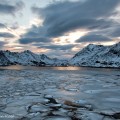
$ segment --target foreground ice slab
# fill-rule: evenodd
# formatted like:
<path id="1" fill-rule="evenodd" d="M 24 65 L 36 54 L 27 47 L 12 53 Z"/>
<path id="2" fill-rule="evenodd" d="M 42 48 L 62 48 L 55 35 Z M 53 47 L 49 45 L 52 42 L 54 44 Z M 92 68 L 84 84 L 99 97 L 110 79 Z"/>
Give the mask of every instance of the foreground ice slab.
<path id="1" fill-rule="evenodd" d="M 115 69 L 107 69 L 81 68 L 71 67 L 65 68 L 41 68 L 29 67 L 29 69 L 26 67 L 19 67 L 19 65 L 17 70 L 13 69 L 0 69 L 0 120 L 8 119 L 15 120 L 111 120 L 120 119 L 120 74 L 119 70 Z"/>

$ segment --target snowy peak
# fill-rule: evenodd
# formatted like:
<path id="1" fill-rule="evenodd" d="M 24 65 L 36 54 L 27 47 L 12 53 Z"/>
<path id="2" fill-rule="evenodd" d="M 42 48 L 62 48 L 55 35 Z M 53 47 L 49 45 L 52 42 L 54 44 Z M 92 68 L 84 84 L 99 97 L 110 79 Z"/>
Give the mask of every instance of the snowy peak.
<path id="1" fill-rule="evenodd" d="M 75 55 L 73 58 L 76 58 L 74 57 L 79 56 L 84 57 L 84 54 L 86 56 L 87 55 L 91 55 L 93 52 L 93 54 L 99 51 L 101 51 L 106 48 L 106 47 L 102 45 L 98 45 L 90 44 L 88 46 L 84 48 L 79 52 L 76 54 Z"/>
<path id="2" fill-rule="evenodd" d="M 99 67 L 120 67 L 120 42 L 114 45 L 110 46 L 97 45 L 91 44 L 84 48 L 76 54 L 75 55 L 70 61 L 69 60 L 70 65 L 80 66 L 84 66 Z"/>
<path id="3" fill-rule="evenodd" d="M 8 51 L 0 51 L 0 66 L 5 65 L 19 64 L 20 65 L 28 65 L 45 66 L 80 66 L 98 67 L 115 67 L 120 68 L 120 41 L 119 43 L 109 46 L 98 45 L 90 44 L 84 48 L 76 54 L 74 55 L 75 56 L 68 61 L 66 60 L 60 60 L 56 58 L 50 58 L 47 56 L 43 54 L 39 55 L 40 54 L 36 54 L 28 50 L 26 50 L 22 52 L 18 53 L 19 52 L 11 52 L 7 50 Z"/>
<path id="4" fill-rule="evenodd" d="M 0 65 L 6 65 L 4 66 L 11 64 L 11 62 L 9 60 L 9 58 L 8 60 L 6 56 L 5 56 L 3 51 L 0 51 Z"/>
<path id="5" fill-rule="evenodd" d="M 112 46 L 111 47 L 109 51 L 109 53 L 115 54 L 119 56 L 120 54 L 120 41 L 119 43 Z"/>
<path id="6" fill-rule="evenodd" d="M 56 59 L 58 60 L 52 59 L 43 54 L 39 55 L 40 54 L 36 54 L 28 50 L 18 53 L 19 52 L 11 52 L 7 50 L 8 51 L 1 51 L 0 54 L 0 65 L 4 65 L 2 66 L 7 65 L 17 64 L 22 65 L 30 65 L 45 66 L 59 66 L 63 65 L 63 62 L 65 61 L 60 60 Z"/>

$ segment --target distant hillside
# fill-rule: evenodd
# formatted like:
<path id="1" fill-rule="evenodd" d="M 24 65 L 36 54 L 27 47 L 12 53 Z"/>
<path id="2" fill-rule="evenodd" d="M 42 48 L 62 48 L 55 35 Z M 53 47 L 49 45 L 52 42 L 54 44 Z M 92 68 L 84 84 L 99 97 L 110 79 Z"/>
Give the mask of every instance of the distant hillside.
<path id="1" fill-rule="evenodd" d="M 19 53 L 17 52 L 11 52 L 7 50 L 8 51 L 0 51 L 0 66 L 13 65 L 19 64 L 20 65 L 27 65 L 44 66 L 81 66 L 98 67 L 113 67 L 120 68 L 120 41 L 119 43 L 109 46 L 98 45 L 90 44 L 84 48 L 76 54 L 75 53 L 74 57 L 67 61 L 68 60 L 61 60 L 54 58 L 50 58 L 43 54 L 39 55 L 31 52 L 32 51 L 27 50 Z"/>
<path id="2" fill-rule="evenodd" d="M 120 42 L 114 45 L 108 46 L 99 45 L 89 44 L 88 46 L 84 48 L 76 54 L 75 55 L 72 59 L 69 60 L 69 64 L 71 65 L 80 66 L 84 66 L 99 67 L 116 67 L 120 68 Z"/>
<path id="3" fill-rule="evenodd" d="M 64 66 L 68 63 L 67 62 L 66 60 L 59 60 L 55 58 L 52 59 L 43 54 L 41 55 L 36 54 L 31 52 L 32 51 L 27 50 L 23 52 L 17 53 L 19 52 L 11 52 L 7 50 L 8 51 L 0 51 L 0 65 L 2 66 L 9 65 L 13 65 L 17 64 L 22 65 L 29 65 L 44 66 Z"/>

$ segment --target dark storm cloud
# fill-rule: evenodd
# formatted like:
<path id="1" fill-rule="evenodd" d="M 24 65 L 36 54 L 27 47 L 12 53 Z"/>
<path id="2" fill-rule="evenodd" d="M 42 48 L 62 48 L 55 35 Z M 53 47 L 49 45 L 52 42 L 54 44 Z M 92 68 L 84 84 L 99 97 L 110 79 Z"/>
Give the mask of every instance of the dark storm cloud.
<path id="1" fill-rule="evenodd" d="M 50 43 L 51 41 L 52 40 L 47 38 L 41 37 L 38 38 L 34 37 L 29 38 L 25 37 L 27 38 L 20 38 L 19 41 L 21 44 L 25 44 L 36 43 L 40 43 L 38 42 L 45 43 Z"/>
<path id="2" fill-rule="evenodd" d="M 92 41 L 95 41 L 95 38 L 98 37 L 96 41 L 105 40 L 111 40 L 109 39 L 108 39 L 104 36 L 99 35 L 99 30 L 100 31 L 108 28 L 114 26 L 116 23 L 109 19 L 107 18 L 116 14 L 115 9 L 118 5 L 120 2 L 120 0 L 86 0 L 83 2 L 78 1 L 74 2 L 65 1 L 63 2 L 56 2 L 47 6 L 48 7 L 42 8 L 36 7 L 34 6 L 31 8 L 33 13 L 35 14 L 35 13 L 41 18 L 39 19 L 43 19 L 43 25 L 37 26 L 33 25 L 30 29 L 29 28 L 26 34 L 23 34 L 19 40 L 19 42 L 23 44 L 27 44 L 35 42 L 40 42 L 42 41 L 38 38 L 42 38 L 46 39 L 50 38 L 50 39 L 61 36 L 66 33 L 78 29 L 85 29 L 89 31 L 93 31 L 96 30 L 98 31 L 98 35 L 94 36 L 93 37 L 94 40 Z"/>
<path id="3" fill-rule="evenodd" d="M 111 37 L 120 37 L 120 26 L 115 27 L 117 28 L 113 28 L 112 32 L 110 34 Z"/>
<path id="4" fill-rule="evenodd" d="M 81 37 L 80 39 L 76 40 L 77 43 L 84 42 L 99 42 L 103 41 L 103 42 L 107 41 L 111 41 L 112 40 L 108 37 L 102 35 L 96 34 L 88 34 L 86 35 Z"/>
<path id="5" fill-rule="evenodd" d="M 0 1 L 0 14 L 4 14 L 3 15 L 7 14 L 8 16 L 8 14 L 13 15 L 15 15 L 15 13 L 21 10 L 22 8 L 23 10 L 24 5 L 25 4 L 21 1 L 15 3 L 15 5 L 12 5 L 10 2 L 9 4 L 10 0 L 9 2 L 5 2 L 1 3 Z"/>
<path id="6" fill-rule="evenodd" d="M 22 37 L 25 38 L 23 37 L 27 38 L 32 37 L 30 38 L 36 37 L 40 37 L 41 36 L 40 33 L 36 32 L 32 29 L 32 32 L 31 30 L 29 31 L 25 34 L 21 35 L 21 39 Z"/>
<path id="7" fill-rule="evenodd" d="M 14 38 L 15 36 L 13 34 L 5 32 L 0 32 L 0 37 L 7 38 Z"/>
<path id="8" fill-rule="evenodd" d="M 46 42 L 44 43 L 51 42 L 52 42 L 51 38 L 48 38 L 47 35 L 46 37 L 44 33 L 46 32 L 43 30 L 44 28 L 43 29 L 38 31 L 38 27 L 34 25 L 33 24 L 32 28 L 28 29 L 27 33 L 24 34 L 20 36 L 21 38 L 19 40 L 20 43 L 23 44 L 27 44 L 35 42 L 44 42 L 42 43 Z"/>
<path id="9" fill-rule="evenodd" d="M 37 48 L 42 48 L 54 50 L 67 50 L 71 49 L 76 45 L 70 45 L 72 44 L 66 45 L 58 45 L 53 44 L 49 45 L 44 45 Z"/>
<path id="10" fill-rule="evenodd" d="M 37 28 L 40 30 L 43 29 L 43 28 L 46 29 L 46 36 L 52 37 L 59 36 L 60 36 L 67 32 L 71 31 L 75 29 L 81 28 L 90 29 L 90 30 L 93 29 L 105 28 L 110 26 L 113 24 L 112 21 L 110 21 L 102 18 L 112 15 L 117 13 L 114 10 L 120 1 L 118 0 L 87 0 L 84 2 L 79 2 L 81 1 L 75 2 L 57 2 L 46 7 L 47 8 L 42 8 L 32 7 L 32 10 L 35 14 L 35 12 L 41 17 L 44 19 L 43 26 L 41 29 L 41 27 Z"/>

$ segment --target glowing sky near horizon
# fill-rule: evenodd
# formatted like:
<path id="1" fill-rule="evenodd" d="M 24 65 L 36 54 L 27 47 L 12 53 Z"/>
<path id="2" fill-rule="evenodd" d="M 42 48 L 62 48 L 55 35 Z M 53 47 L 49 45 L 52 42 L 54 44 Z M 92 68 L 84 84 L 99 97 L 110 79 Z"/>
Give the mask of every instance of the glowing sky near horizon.
<path id="1" fill-rule="evenodd" d="M 48 55 L 50 57 L 67 58 L 73 56 L 77 52 L 84 47 L 89 44 L 96 44 L 111 45 L 115 43 L 120 41 L 120 4 L 120 0 L 63 0 L 9 0 L 0 0 L 0 46 L 1 50 L 22 51 L 27 50 L 27 49 L 37 53 L 44 54 Z"/>

